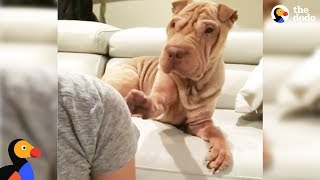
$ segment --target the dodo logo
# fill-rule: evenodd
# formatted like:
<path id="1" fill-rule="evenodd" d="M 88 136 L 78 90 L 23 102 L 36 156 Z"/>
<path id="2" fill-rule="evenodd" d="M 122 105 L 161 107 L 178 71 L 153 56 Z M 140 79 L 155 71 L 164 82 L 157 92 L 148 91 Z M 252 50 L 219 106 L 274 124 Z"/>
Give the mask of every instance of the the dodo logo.
<path id="1" fill-rule="evenodd" d="M 22 139 L 15 139 L 17 140 L 12 141 L 8 147 L 8 152 L 12 162 L 12 165 L 5 166 L 1 168 L 0 169 L 0 179 L 3 180 L 34 180 L 34 175 L 33 170 L 30 164 L 26 159 L 31 157 L 34 158 L 38 158 L 42 155 L 40 149 L 34 147 L 29 143 L 26 141 Z"/>
<path id="2" fill-rule="evenodd" d="M 282 23 L 288 20 L 289 16 L 289 12 L 288 8 L 282 5 L 278 5 L 274 7 L 271 12 L 271 16 L 274 21 L 278 23 Z"/>

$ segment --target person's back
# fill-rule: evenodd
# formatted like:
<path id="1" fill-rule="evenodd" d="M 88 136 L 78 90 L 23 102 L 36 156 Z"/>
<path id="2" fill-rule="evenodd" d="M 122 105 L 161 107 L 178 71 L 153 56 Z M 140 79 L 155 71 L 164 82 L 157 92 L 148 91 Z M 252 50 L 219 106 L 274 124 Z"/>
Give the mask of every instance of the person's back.
<path id="1" fill-rule="evenodd" d="M 131 115 L 125 102 L 121 95 L 114 89 L 102 81 L 93 77 L 74 74 L 60 74 L 58 78 L 58 102 L 59 106 L 58 113 L 58 172 L 61 179 L 128 179 L 135 179 L 134 155 L 135 155 L 139 133 L 137 129 L 131 121 Z"/>
<path id="2" fill-rule="evenodd" d="M 8 154 L 8 147 L 11 142 L 16 139 L 24 139 L 42 150 L 41 157 L 36 159 L 28 159 L 32 167 L 36 179 L 54 180 L 56 176 L 56 167 L 57 137 L 56 129 L 57 125 L 57 77 L 56 72 L 51 71 L 44 68 L 34 68 L 0 67 L 0 139 L 1 150 L 0 163 L 1 167 L 9 165 L 14 165 Z"/>

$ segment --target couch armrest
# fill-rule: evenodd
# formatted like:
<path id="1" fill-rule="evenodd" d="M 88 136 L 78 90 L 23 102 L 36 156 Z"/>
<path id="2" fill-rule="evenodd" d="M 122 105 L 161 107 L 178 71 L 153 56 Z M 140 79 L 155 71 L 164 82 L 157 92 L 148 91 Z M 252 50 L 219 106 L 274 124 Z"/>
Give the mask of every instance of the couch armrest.
<path id="1" fill-rule="evenodd" d="M 58 72 L 77 73 L 89 75 L 96 77 L 101 78 L 104 73 L 105 67 L 106 67 L 107 59 L 106 57 L 102 55 L 92 54 L 81 53 L 77 53 L 59 52 L 58 55 Z"/>
<path id="2" fill-rule="evenodd" d="M 108 43 L 110 38 L 113 33 L 121 29 L 106 24 L 95 22 L 84 21 L 66 20 L 58 20 L 58 51 L 61 52 L 87 53 L 103 55 L 108 55 Z"/>

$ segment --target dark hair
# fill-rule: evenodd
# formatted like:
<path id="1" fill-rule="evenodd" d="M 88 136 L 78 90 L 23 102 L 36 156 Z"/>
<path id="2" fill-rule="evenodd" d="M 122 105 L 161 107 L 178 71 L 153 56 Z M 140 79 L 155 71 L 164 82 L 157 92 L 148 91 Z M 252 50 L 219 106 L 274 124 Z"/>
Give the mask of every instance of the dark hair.
<path id="1" fill-rule="evenodd" d="M 61 20 L 74 20 L 93 21 L 98 21 L 97 17 L 94 14 L 92 10 L 93 5 L 93 1 L 91 0 L 59 0 L 58 7 L 58 19 Z"/>
<path id="2" fill-rule="evenodd" d="M 56 7 L 56 1 L 54 0 L 3 0 L 3 5 L 14 6 L 25 6 L 42 7 Z"/>

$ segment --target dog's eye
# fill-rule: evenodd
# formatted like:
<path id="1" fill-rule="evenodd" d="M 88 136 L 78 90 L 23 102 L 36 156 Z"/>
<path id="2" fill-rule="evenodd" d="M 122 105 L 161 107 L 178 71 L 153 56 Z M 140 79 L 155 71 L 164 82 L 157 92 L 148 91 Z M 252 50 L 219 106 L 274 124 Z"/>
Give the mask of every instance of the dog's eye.
<path id="1" fill-rule="evenodd" d="M 211 27 L 207 27 L 209 28 L 206 28 L 205 33 L 210 33 L 214 31 L 215 30 Z"/>

